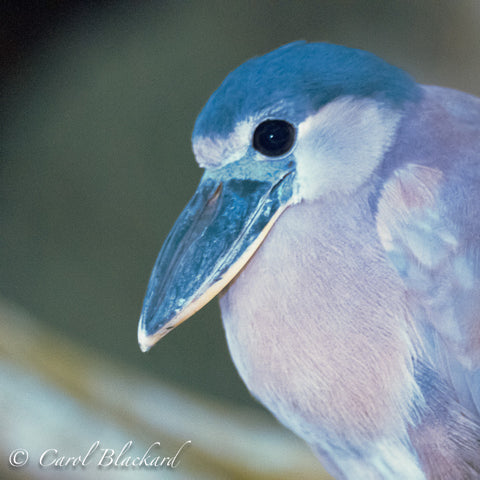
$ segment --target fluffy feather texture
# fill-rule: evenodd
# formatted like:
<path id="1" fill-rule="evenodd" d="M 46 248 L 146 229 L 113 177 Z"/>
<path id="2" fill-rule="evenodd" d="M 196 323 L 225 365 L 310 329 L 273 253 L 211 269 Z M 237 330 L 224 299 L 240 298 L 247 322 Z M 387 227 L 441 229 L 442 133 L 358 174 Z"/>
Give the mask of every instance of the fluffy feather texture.
<path id="1" fill-rule="evenodd" d="M 257 253 L 221 298 L 221 309 L 231 354 L 246 385 L 281 421 L 311 444 L 338 479 L 480 479 L 479 373 L 480 333 L 479 249 L 480 245 L 480 162 L 480 102 L 464 94 L 434 87 L 423 87 L 423 100 L 407 107 L 392 146 L 379 165 L 373 164 L 367 180 L 344 192 L 341 185 L 311 202 L 303 201 L 289 209 L 280 218 Z M 320 175 L 336 167 L 330 164 Z M 342 182 L 341 171 L 336 181 Z"/>
<path id="2" fill-rule="evenodd" d="M 344 96 L 332 101 L 323 107 L 316 113 L 306 118 L 298 127 L 298 137 L 295 151 L 298 193 L 302 199 L 309 201 L 331 192 L 344 193 L 353 192 L 368 179 L 380 162 L 393 141 L 401 113 L 386 107 L 371 98 L 359 98 Z"/>

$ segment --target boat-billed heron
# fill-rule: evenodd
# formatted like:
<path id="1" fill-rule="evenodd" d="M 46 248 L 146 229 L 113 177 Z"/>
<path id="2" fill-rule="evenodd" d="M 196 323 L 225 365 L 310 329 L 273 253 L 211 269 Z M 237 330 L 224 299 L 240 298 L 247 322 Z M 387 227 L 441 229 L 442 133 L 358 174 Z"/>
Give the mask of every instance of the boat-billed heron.
<path id="1" fill-rule="evenodd" d="M 144 351 L 218 294 L 231 357 L 250 392 L 274 414 L 277 419 L 305 440 L 336 479 L 361 480 L 386 479 L 429 480 L 480 479 L 480 99 L 451 89 L 420 85 L 404 72 L 367 52 L 324 43 L 297 42 L 250 60 L 232 72 L 210 98 L 195 123 L 192 142 L 196 160 L 205 171 L 195 195 L 179 217 L 160 252 L 149 283 L 139 326 L 139 343 Z"/>

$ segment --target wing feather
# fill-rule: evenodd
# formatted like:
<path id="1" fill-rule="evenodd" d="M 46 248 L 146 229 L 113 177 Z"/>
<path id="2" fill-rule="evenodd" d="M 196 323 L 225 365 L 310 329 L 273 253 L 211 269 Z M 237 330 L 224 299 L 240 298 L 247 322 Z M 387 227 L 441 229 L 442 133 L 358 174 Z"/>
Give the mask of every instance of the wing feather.
<path id="1" fill-rule="evenodd" d="M 412 315 L 429 337 L 428 352 L 441 371 L 447 376 L 462 402 L 467 406 L 480 411 L 480 168 L 473 172 L 461 171 L 460 166 L 446 170 L 414 164 L 409 164 L 395 171 L 385 185 L 378 205 L 377 218 L 377 228 L 380 239 L 392 263 L 403 280 L 412 302 Z"/>

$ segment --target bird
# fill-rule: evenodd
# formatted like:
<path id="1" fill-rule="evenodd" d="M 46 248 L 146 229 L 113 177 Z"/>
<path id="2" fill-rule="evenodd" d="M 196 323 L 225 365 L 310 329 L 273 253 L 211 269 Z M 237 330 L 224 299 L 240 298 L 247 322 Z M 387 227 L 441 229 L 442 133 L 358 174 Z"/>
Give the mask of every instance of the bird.
<path id="1" fill-rule="evenodd" d="M 348 480 L 405 479 L 409 480 L 480 479 L 480 98 L 446 87 L 421 85 L 405 72 L 367 51 L 324 42 L 297 41 L 249 60 L 230 73 L 209 99 L 195 122 L 192 137 L 193 154 L 204 171 L 196 192 L 175 223 L 160 252 L 148 283 L 138 329 L 139 346 L 144 351 L 218 295 L 229 352 L 239 373 L 251 394 L 283 424 L 306 442 L 333 477 Z"/>

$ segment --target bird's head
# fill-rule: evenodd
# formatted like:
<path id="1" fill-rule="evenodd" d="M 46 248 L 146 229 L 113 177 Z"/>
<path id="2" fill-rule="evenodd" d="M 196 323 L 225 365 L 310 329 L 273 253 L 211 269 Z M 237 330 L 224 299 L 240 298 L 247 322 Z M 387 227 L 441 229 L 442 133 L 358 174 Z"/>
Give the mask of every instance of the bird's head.
<path id="1" fill-rule="evenodd" d="M 169 331 L 196 312 L 230 283 L 251 258 L 283 211 L 295 203 L 316 200 L 333 193 L 347 195 L 364 184 L 381 164 L 384 155 L 392 143 L 405 106 L 419 96 L 417 84 L 405 73 L 367 52 L 324 43 L 295 42 L 245 63 L 230 74 L 211 97 L 196 121 L 192 141 L 197 163 L 206 170 L 197 191 L 178 219 L 163 246 L 152 272 L 140 320 L 138 334 L 141 349 L 147 350 Z"/>

